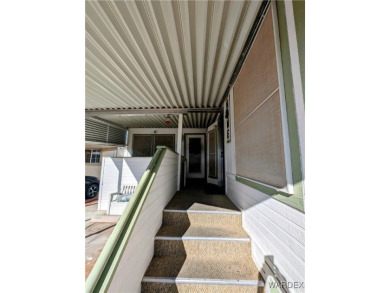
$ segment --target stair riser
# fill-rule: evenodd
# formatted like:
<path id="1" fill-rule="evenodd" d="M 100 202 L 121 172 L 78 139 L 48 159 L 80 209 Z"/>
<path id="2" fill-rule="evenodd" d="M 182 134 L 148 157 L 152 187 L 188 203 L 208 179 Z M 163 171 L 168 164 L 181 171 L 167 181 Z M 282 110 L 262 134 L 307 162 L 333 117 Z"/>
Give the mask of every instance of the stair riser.
<path id="1" fill-rule="evenodd" d="M 265 293 L 264 287 L 248 286 L 226 285 L 221 285 L 199 284 L 182 284 L 160 283 L 149 283 L 143 282 L 141 291 L 146 293 L 163 292 L 176 293 L 174 292 L 183 293 L 191 292 L 214 293 Z"/>
<path id="2" fill-rule="evenodd" d="M 167 212 L 163 212 L 163 223 L 171 225 L 186 225 L 188 226 L 196 224 L 203 224 L 207 223 L 207 225 L 235 225 L 242 226 L 242 221 L 241 214 L 229 214 L 207 213 L 185 213 Z"/>
<path id="3" fill-rule="evenodd" d="M 205 256 L 210 255 L 210 256 L 219 255 L 225 257 L 244 257 L 251 258 L 251 249 L 250 242 L 236 241 L 201 240 L 161 240 L 155 239 L 155 256 L 177 255 L 192 256 L 201 255 Z"/>

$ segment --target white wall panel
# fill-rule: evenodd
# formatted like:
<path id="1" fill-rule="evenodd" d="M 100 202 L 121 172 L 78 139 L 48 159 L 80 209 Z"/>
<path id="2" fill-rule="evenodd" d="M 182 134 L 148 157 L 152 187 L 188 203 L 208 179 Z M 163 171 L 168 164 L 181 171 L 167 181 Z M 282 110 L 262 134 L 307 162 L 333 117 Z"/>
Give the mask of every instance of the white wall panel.
<path id="1" fill-rule="evenodd" d="M 151 161 L 151 157 L 143 158 L 133 158 L 129 157 L 125 158 L 116 158 L 106 157 L 103 158 L 100 184 L 99 205 L 99 210 L 107 210 L 111 194 L 115 192 L 120 192 L 122 184 L 133 184 L 137 185 L 146 169 Z"/>
<path id="2" fill-rule="evenodd" d="M 118 267 L 117 271 L 114 277 L 108 292 L 117 293 L 140 292 L 141 288 L 141 282 L 145 272 L 154 254 L 154 238 L 162 223 L 162 216 L 163 210 L 176 192 L 178 176 L 177 168 L 178 164 L 178 155 L 171 152 L 167 151 L 149 193 L 137 222 Z"/>

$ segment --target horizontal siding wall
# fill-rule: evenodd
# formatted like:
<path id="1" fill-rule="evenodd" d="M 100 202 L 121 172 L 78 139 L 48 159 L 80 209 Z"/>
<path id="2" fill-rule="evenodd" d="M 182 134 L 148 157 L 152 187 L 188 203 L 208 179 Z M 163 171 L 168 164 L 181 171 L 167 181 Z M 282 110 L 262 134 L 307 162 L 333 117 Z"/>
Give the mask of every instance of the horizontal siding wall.
<path id="1" fill-rule="evenodd" d="M 85 167 L 85 175 L 88 176 L 92 176 L 96 177 L 100 179 L 101 171 L 101 164 L 87 164 L 86 162 Z"/>
<path id="2" fill-rule="evenodd" d="M 227 195 L 242 211 L 244 228 L 252 240 L 252 254 L 255 262 L 259 269 L 263 266 L 264 260 L 264 256 L 272 256 L 275 264 L 287 281 L 296 282 L 304 281 L 305 241 L 305 219 L 304 214 L 280 202 L 257 190 L 236 181 L 234 177 L 228 175 L 226 179 L 227 187 Z"/>
<path id="3" fill-rule="evenodd" d="M 120 192 L 122 184 L 132 184 L 137 185 L 146 169 L 151 161 L 151 157 L 126 158 L 104 157 L 102 164 L 102 169 L 101 171 L 102 177 L 100 181 L 100 192 L 98 210 L 107 210 L 111 194 L 116 192 Z"/>
<path id="4" fill-rule="evenodd" d="M 168 150 L 167 150 L 151 189 L 146 200 L 122 258 L 108 292 L 118 293 L 141 292 L 141 282 L 145 272 L 153 256 L 154 250 L 154 238 L 162 223 L 162 218 L 163 210 L 176 192 L 178 176 L 178 155 Z"/>

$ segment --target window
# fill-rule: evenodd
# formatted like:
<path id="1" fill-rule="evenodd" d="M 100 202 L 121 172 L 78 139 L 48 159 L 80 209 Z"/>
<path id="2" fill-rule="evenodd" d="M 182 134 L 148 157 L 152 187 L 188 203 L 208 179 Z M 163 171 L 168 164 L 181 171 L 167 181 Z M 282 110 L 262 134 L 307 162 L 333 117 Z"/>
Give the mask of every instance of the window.
<path id="1" fill-rule="evenodd" d="M 175 150 L 175 135 L 133 135 L 133 141 L 132 148 L 134 157 L 148 157 L 153 156 L 158 146 L 166 146 L 174 150 Z"/>
<path id="2" fill-rule="evenodd" d="M 85 150 L 85 163 L 89 163 L 98 164 L 100 163 L 100 150 Z"/>

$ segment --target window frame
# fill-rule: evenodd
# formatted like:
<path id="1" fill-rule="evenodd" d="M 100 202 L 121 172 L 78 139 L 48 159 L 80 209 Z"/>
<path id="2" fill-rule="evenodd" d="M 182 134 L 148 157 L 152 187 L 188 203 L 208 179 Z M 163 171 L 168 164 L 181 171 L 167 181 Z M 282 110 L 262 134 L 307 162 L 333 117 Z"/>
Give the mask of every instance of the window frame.
<path id="1" fill-rule="evenodd" d="M 86 156 L 85 159 L 85 164 L 92 164 L 97 165 L 95 164 L 100 164 L 102 155 L 102 150 L 100 149 L 87 149 L 84 151 L 89 151 L 90 153 L 90 155 L 89 162 L 86 161 Z M 92 162 L 93 154 L 93 152 L 99 152 L 99 161 L 97 162 Z"/>

